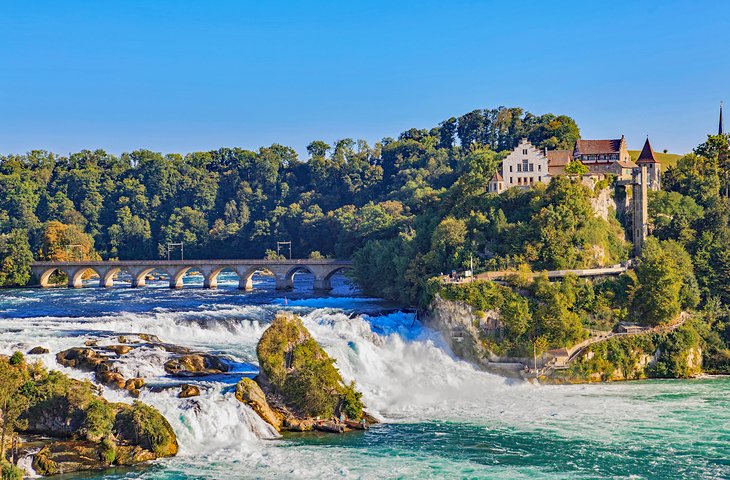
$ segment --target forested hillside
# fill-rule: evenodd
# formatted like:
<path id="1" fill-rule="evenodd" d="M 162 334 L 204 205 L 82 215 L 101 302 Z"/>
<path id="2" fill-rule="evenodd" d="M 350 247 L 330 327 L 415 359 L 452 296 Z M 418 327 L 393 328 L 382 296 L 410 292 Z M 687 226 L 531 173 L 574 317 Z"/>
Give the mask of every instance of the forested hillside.
<path id="1" fill-rule="evenodd" d="M 307 147 L 309 159 L 301 160 L 293 149 L 277 144 L 254 151 L 235 148 L 185 154 L 164 154 L 141 150 L 116 156 L 102 151 L 82 151 L 65 156 L 43 151 L 0 157 L 0 285 L 22 285 L 28 280 L 30 251 L 38 259 L 118 258 L 125 259 L 164 257 L 167 242 L 184 242 L 186 258 L 261 258 L 280 241 L 293 241 L 293 257 L 320 255 L 348 258 L 370 241 L 397 239 L 438 225 L 442 202 L 458 204 L 470 201 L 467 197 L 484 196 L 487 182 L 504 151 L 512 148 L 524 135 L 537 145 L 551 148 L 571 146 L 579 135 L 577 124 L 568 116 L 533 115 L 515 107 L 488 110 L 476 110 L 457 118 L 450 118 L 433 129 L 410 129 L 396 138 L 386 138 L 374 146 L 348 138 L 329 143 L 317 139 Z M 449 268 L 464 259 L 465 228 L 475 229 L 491 221 L 497 230 L 508 226 L 497 207 L 471 222 L 446 220 L 433 243 L 454 251 L 440 253 L 451 257 L 443 267 L 430 264 L 433 270 Z M 470 241 L 482 235 L 469 232 Z"/>

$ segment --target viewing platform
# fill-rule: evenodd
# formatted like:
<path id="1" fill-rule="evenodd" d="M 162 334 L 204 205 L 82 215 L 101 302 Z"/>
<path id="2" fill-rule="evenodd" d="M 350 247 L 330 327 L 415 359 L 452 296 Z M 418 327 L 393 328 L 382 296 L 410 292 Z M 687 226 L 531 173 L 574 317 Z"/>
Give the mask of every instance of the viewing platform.
<path id="1" fill-rule="evenodd" d="M 198 271 L 203 275 L 203 288 L 216 288 L 219 274 L 226 269 L 233 272 L 239 277 L 239 288 L 243 290 L 253 290 L 252 276 L 259 271 L 268 271 L 275 277 L 276 290 L 288 290 L 293 288 L 293 278 L 296 273 L 311 273 L 314 277 L 314 290 L 331 290 L 331 276 L 352 266 L 352 262 L 348 260 L 316 259 L 270 260 L 263 259 L 222 259 L 218 260 L 136 260 L 114 261 L 41 261 L 33 262 L 31 267 L 40 287 L 51 287 L 50 280 L 52 274 L 57 271 L 67 275 L 69 288 L 82 288 L 84 276 L 90 273 L 97 275 L 99 279 L 98 287 L 109 288 L 113 286 L 115 277 L 121 272 L 127 272 L 131 278 L 131 288 L 144 287 L 148 275 L 154 271 L 165 273 L 169 278 L 170 288 L 183 288 L 183 276 L 191 270 Z"/>

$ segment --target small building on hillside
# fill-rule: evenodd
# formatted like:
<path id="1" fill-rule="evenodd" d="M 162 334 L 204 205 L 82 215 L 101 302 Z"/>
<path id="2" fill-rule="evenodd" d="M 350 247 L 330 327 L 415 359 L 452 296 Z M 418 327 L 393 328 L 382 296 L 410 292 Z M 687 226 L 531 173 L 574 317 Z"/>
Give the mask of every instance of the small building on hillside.
<path id="1" fill-rule="evenodd" d="M 558 349 L 552 349 L 547 351 L 547 356 L 551 359 L 550 364 L 553 368 L 559 369 L 566 368 L 568 364 L 570 357 L 568 350 L 565 348 L 560 348 Z"/>
<path id="2" fill-rule="evenodd" d="M 615 328 L 615 333 L 628 334 L 634 334 L 643 332 L 646 328 L 639 325 L 635 323 L 625 322 L 619 322 Z"/>
<path id="3" fill-rule="evenodd" d="M 655 191 L 659 191 L 661 188 L 661 165 L 657 159 L 651 147 L 649 139 L 647 138 L 636 163 L 639 167 L 646 164 L 647 169 L 648 189 Z"/>
<path id="4" fill-rule="evenodd" d="M 544 152 L 531 144 L 527 138 L 523 138 L 515 148 L 504 160 L 502 164 L 502 175 L 507 189 L 515 186 L 529 188 L 538 182 L 549 183 L 548 164 L 548 160 Z"/>
<path id="5" fill-rule="evenodd" d="M 504 179 L 498 170 L 493 176 L 490 181 L 488 187 L 488 191 L 491 193 L 495 193 L 499 194 L 506 190 L 505 185 Z"/>

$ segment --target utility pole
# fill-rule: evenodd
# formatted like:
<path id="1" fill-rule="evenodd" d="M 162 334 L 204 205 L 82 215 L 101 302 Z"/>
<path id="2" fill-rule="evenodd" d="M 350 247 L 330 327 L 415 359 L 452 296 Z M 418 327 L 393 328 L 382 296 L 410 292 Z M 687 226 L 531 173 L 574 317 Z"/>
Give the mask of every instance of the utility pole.
<path id="1" fill-rule="evenodd" d="M 282 246 L 288 246 L 289 250 L 289 258 L 291 261 L 292 255 L 292 248 L 291 241 L 277 241 L 277 259 L 280 255 L 280 250 Z"/>
<path id="2" fill-rule="evenodd" d="M 80 244 L 68 244 L 70 245 L 66 245 L 66 250 L 69 261 L 72 261 L 71 257 L 72 249 L 78 249 L 79 255 L 78 261 L 79 260 L 83 260 L 83 246 Z"/>
<path id="3" fill-rule="evenodd" d="M 180 260 L 184 260 L 184 246 L 183 242 L 180 242 L 176 243 L 168 243 L 167 246 L 167 261 L 171 260 L 171 251 L 172 247 L 179 246 L 180 248 L 181 256 Z"/>

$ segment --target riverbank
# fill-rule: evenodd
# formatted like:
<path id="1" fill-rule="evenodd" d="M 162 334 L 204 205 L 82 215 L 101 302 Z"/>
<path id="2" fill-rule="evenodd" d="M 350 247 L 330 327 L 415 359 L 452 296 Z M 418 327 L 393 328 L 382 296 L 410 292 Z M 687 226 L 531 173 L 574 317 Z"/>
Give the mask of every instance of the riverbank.
<path id="1" fill-rule="evenodd" d="M 453 356 L 439 333 L 418 321 L 412 313 L 393 312 L 387 303 L 354 295 L 342 287 L 326 298 L 308 292 L 276 294 L 271 283 L 261 283 L 253 293 L 238 292 L 234 277 L 214 291 L 192 288 L 172 292 L 164 283 L 144 289 L 12 291 L 0 298 L 0 353 L 42 345 L 51 351 L 38 358 L 74 377 L 91 379 L 93 374 L 57 365 L 53 353 L 82 345 L 90 336 L 115 337 L 135 332 L 146 332 L 202 352 L 229 357 L 233 372 L 202 379 L 184 379 L 200 388 L 200 396 L 178 399 L 179 389 L 142 388 L 139 400 L 154 406 L 168 419 L 180 442 L 178 455 L 140 470 L 104 472 L 104 480 L 141 479 L 149 480 L 275 478 L 426 478 L 430 476 L 463 478 L 570 478 L 586 474 L 601 479 L 638 475 L 647 478 L 667 478 L 679 471 L 691 478 L 729 476 L 721 460 L 730 456 L 720 427 L 728 422 L 730 386 L 726 379 L 682 381 L 647 381 L 581 386 L 540 386 L 510 381 L 479 370 Z M 255 376 L 258 371 L 255 348 L 265 328 L 282 309 L 298 314 L 311 334 L 332 358 L 345 381 L 355 380 L 367 407 L 386 422 L 365 432 L 352 432 L 348 435 L 298 434 L 275 435 L 253 411 L 235 398 L 235 384 L 243 376 Z M 130 377 L 142 374 L 151 388 L 181 382 L 164 371 L 166 357 L 136 349 L 124 364 Z M 111 401 L 132 402 L 128 392 L 104 388 L 104 396 Z M 690 446 L 703 441 L 701 456 Z"/>

